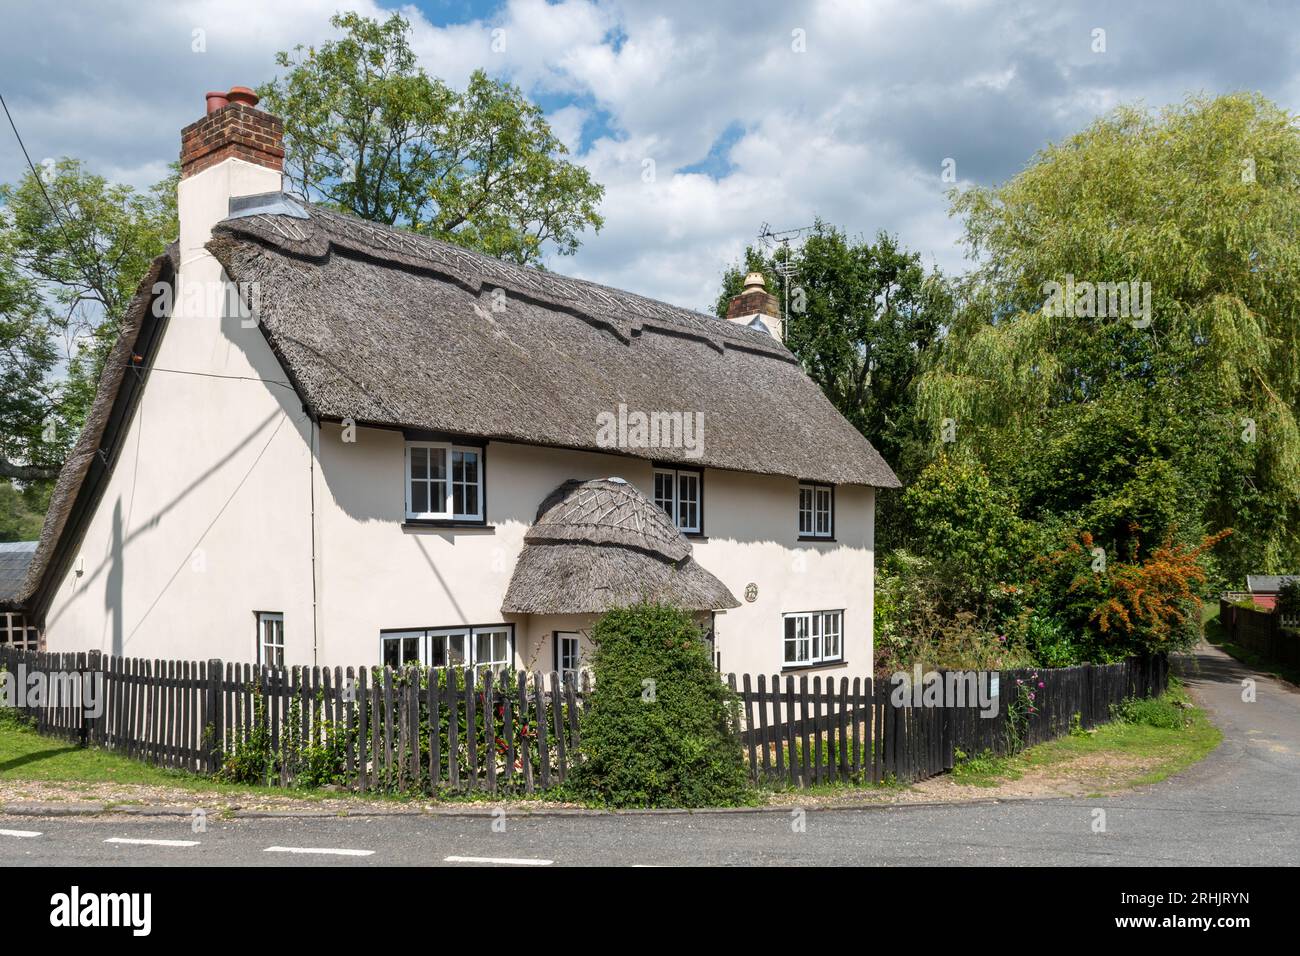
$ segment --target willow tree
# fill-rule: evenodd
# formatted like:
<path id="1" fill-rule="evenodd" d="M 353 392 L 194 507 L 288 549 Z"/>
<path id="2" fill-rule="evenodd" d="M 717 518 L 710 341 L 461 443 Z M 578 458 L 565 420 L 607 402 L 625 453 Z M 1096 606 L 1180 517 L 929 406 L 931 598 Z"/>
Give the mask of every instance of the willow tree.
<path id="1" fill-rule="evenodd" d="M 1068 140 L 1042 150 L 1025 170 L 1000 187 L 970 189 L 952 196 L 974 265 L 944 347 L 918 385 L 918 402 L 937 446 L 980 457 L 1018 484 L 1030 517 L 1054 517 L 1120 538 L 1129 527 L 1132 545 L 1158 546 L 1162 537 L 1235 527 L 1225 557 L 1228 572 L 1294 570 L 1300 565 L 1300 436 L 1297 431 L 1300 366 L 1300 137 L 1294 117 L 1257 95 L 1194 98 L 1158 113 L 1123 107 Z"/>

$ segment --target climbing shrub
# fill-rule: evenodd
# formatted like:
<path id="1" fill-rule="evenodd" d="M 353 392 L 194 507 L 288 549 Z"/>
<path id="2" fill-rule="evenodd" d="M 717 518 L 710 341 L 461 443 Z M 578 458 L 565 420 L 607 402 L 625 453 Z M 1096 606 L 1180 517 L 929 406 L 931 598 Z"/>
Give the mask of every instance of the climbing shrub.
<path id="1" fill-rule="evenodd" d="M 753 802 L 737 731 L 738 710 L 736 696 L 721 682 L 702 634 L 688 613 L 671 607 L 644 604 L 606 612 L 593 627 L 595 685 L 590 710 L 581 717 L 581 760 L 571 772 L 571 787 L 580 798 L 609 807 L 695 807 L 735 805 Z"/>

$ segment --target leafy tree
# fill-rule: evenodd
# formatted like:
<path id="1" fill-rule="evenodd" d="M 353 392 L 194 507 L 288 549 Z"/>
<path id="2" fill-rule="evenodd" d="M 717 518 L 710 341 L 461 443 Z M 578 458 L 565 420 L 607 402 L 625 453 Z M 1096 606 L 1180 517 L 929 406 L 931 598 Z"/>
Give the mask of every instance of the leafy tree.
<path id="1" fill-rule="evenodd" d="M 735 728 L 734 695 L 721 683 L 700 630 L 685 611 L 663 606 L 639 605 L 606 612 L 593 628 L 595 682 L 590 711 L 582 716 L 581 735 L 583 760 L 574 766 L 570 782 L 577 793 L 589 800 L 612 807 L 700 807 L 749 802 L 746 770 Z"/>
<path id="2" fill-rule="evenodd" d="M 0 542 L 36 540 L 40 534 L 52 484 L 48 482 L 29 482 L 21 489 L 9 481 L 0 480 Z"/>
<path id="3" fill-rule="evenodd" d="M 396 13 L 382 23 L 351 12 L 332 16 L 331 24 L 345 33 L 339 40 L 278 54 L 276 63 L 288 72 L 258 90 L 266 108 L 284 119 L 287 174 L 303 194 L 369 220 L 402 226 L 520 263 L 536 263 L 549 242 L 562 254 L 573 254 L 585 227 L 599 229 L 604 222 L 596 210 L 604 191 L 582 167 L 564 159 L 568 149 L 554 136 L 541 111 L 515 87 L 476 70 L 462 94 L 420 68 L 409 43 L 409 23 Z"/>
<path id="4" fill-rule="evenodd" d="M 781 247 L 769 254 L 752 246 L 746 250 L 744 266 L 725 271 L 716 313 L 724 318 L 730 299 L 741 291 L 746 272 L 763 272 L 768 289 L 779 295 L 784 316 L 786 344 L 839 411 L 871 441 L 906 484 L 926 464 L 928 440 L 915 406 L 914 382 L 940 340 L 939 331 L 949 319 L 952 301 L 948 285 L 938 273 L 926 276 L 918 254 L 904 250 L 893 237 L 881 231 L 874 242 L 849 239 L 842 230 L 819 220 L 801 245 L 791 249 Z M 899 545 L 894 495 L 882 495 L 877 520 L 877 541 L 884 550 Z"/>
<path id="5" fill-rule="evenodd" d="M 29 480 L 49 477 L 51 473 L 44 425 L 57 404 L 48 381 L 58 356 L 49 325 L 49 313 L 41 299 L 39 285 L 20 270 L 16 261 L 11 230 L 0 227 L 0 488 L 12 487 L 3 478 Z"/>
<path id="6" fill-rule="evenodd" d="M 1238 528 L 1224 549 L 1228 571 L 1281 570 L 1300 563 L 1300 434 L 1297 430 L 1300 354 L 1300 132 L 1290 115 L 1257 95 L 1195 98 L 1157 114 L 1124 107 L 1065 142 L 1044 149 L 1027 169 L 999 188 L 968 190 L 953 197 L 977 266 L 961 290 L 961 303 L 934 365 L 918 381 L 919 406 L 936 445 L 941 418 L 958 421 L 958 441 L 979 454 L 997 474 L 1006 470 L 1026 481 L 1026 505 L 1042 514 L 1071 511 L 1108 547 L 1124 547 L 1128 527 L 1159 543 L 1172 529 L 1191 541 L 1203 529 Z M 1100 310 L 1079 284 L 1067 310 L 1053 308 L 1053 283 L 1138 283 L 1139 299 L 1118 317 L 1109 296 Z M 1142 308 L 1143 283 L 1149 283 L 1149 309 Z"/>
<path id="7" fill-rule="evenodd" d="M 939 455 L 904 492 L 901 501 L 902 536 L 916 553 L 930 557 L 938 579 L 972 589 L 1020 579 L 1030 547 L 1031 533 L 1018 514 L 1018 502 L 1005 483 L 994 481 L 976 460 L 963 460 L 951 455 Z"/>
<path id="8" fill-rule="evenodd" d="M 36 174 L 29 173 L 16 186 L 0 185 L 0 200 L 6 211 L 0 222 L 0 367 L 4 393 L 0 405 L 0 476 L 26 480 L 52 478 L 85 419 L 108 351 L 116 339 L 128 305 L 152 258 L 177 234 L 174 173 L 145 194 L 88 172 L 78 160 L 65 158 Z"/>

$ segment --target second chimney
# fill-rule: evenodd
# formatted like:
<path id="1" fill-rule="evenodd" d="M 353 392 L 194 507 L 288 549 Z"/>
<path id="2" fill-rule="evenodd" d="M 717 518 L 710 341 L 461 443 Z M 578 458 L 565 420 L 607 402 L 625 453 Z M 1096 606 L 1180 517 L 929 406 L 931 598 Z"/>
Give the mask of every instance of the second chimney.
<path id="1" fill-rule="evenodd" d="M 746 276 L 741 293 L 732 298 L 728 306 L 726 317 L 729 321 L 766 331 L 779 341 L 783 341 L 784 331 L 779 302 L 776 296 L 767 291 L 763 274 L 759 272 L 751 272 Z"/>
<path id="2" fill-rule="evenodd" d="M 227 96 L 228 105 L 220 105 L 220 94 L 208 93 L 209 107 L 217 107 L 202 118 L 182 129 L 181 160 L 181 179 L 187 178 L 224 160 L 233 157 L 280 172 L 283 168 L 283 120 L 255 108 L 257 97 L 250 89 L 235 86 Z"/>

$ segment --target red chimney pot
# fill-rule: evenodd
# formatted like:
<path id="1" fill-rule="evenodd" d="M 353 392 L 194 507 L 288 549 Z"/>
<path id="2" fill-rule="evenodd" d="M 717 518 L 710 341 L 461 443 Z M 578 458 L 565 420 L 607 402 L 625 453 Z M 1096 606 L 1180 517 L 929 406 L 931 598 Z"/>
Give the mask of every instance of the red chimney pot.
<path id="1" fill-rule="evenodd" d="M 206 102 L 206 112 L 210 114 L 228 105 L 228 97 L 226 93 L 222 91 L 210 91 L 205 94 Z"/>
<path id="2" fill-rule="evenodd" d="M 243 103 L 251 107 L 256 106 L 259 101 L 259 97 L 251 88 L 240 86 L 233 86 L 228 93 L 228 100 L 232 103 Z"/>

